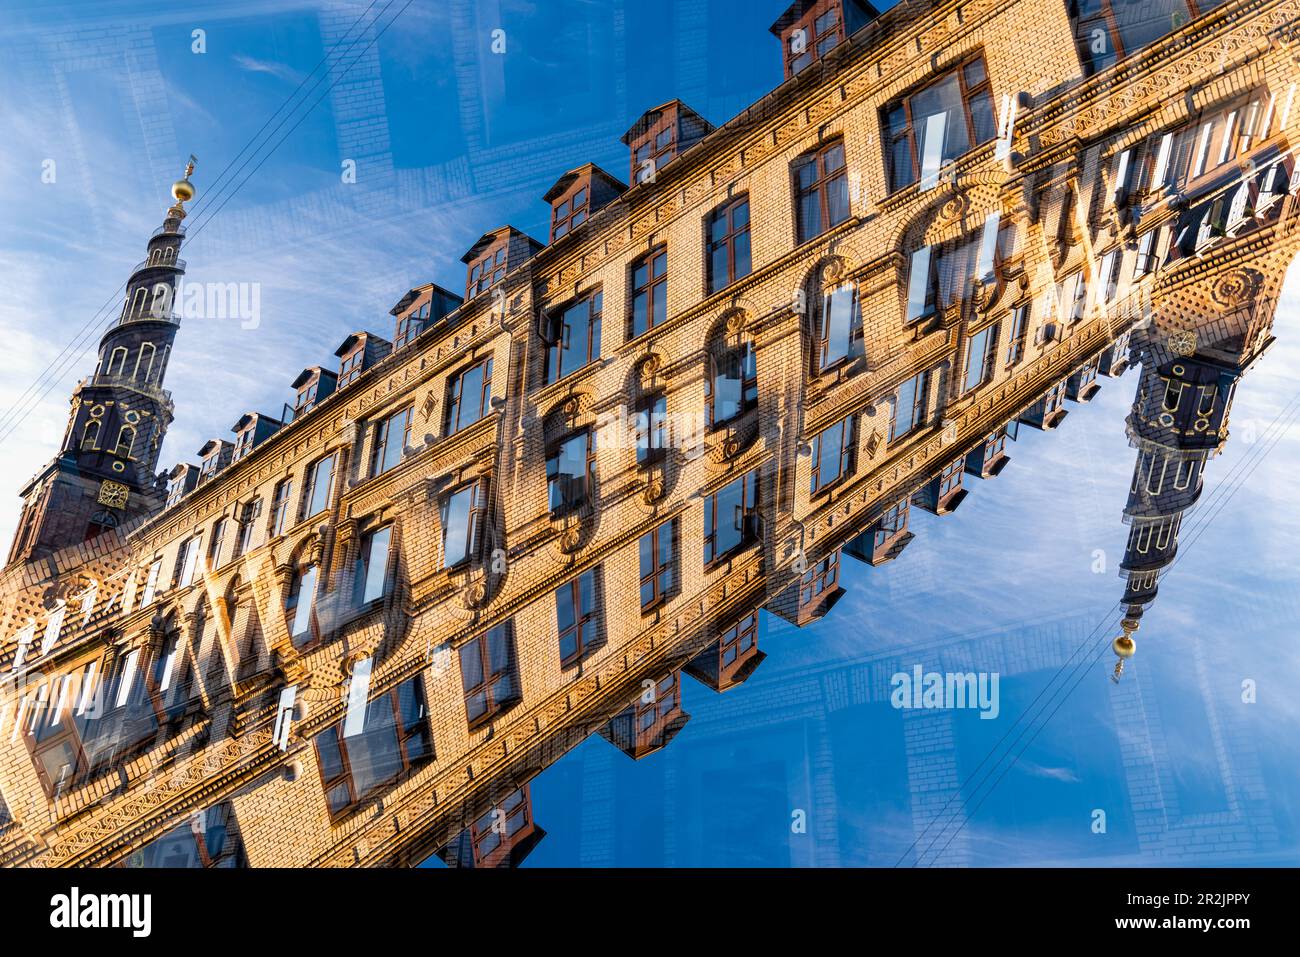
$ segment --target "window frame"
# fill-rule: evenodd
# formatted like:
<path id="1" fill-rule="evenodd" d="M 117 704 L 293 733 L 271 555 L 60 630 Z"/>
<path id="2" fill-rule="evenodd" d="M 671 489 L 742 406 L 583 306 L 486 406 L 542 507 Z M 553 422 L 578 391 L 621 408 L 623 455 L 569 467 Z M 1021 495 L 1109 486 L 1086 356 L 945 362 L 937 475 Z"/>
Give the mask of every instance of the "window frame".
<path id="1" fill-rule="evenodd" d="M 513 619 L 507 619 L 463 643 L 457 649 L 468 730 L 473 731 L 497 718 L 522 700 L 522 690 L 519 679 Z M 479 672 L 479 681 L 471 686 L 465 668 L 470 647 L 475 648 Z M 500 670 L 493 670 L 494 647 L 491 642 L 495 639 L 503 644 L 504 664 Z M 478 694 L 484 695 L 484 710 L 476 716 L 470 714 L 470 699 Z M 507 685 L 506 691 L 498 697 L 494 692 L 497 684 L 504 681 Z"/>
<path id="2" fill-rule="evenodd" d="M 796 245 L 802 245 L 830 231 L 852 218 L 849 190 L 846 142 L 843 137 L 837 137 L 822 144 L 795 160 L 791 166 L 792 183 L 795 205 Z M 805 199 L 816 195 L 819 227 L 815 232 L 809 232 L 810 226 L 804 217 Z M 843 188 L 843 218 L 833 222 L 830 190 Z M 814 177 L 806 187 L 801 183 L 802 171 L 810 165 L 814 167 Z M 840 155 L 840 165 L 831 170 L 826 165 L 828 156 L 838 150 Z"/>
<path id="3" fill-rule="evenodd" d="M 393 470 L 401 464 L 412 432 L 414 405 L 408 405 L 373 423 L 371 445 L 369 460 L 369 477 L 374 478 Z M 397 457 L 391 464 L 385 465 L 392 438 L 392 426 L 398 419 L 403 419 L 401 440 Z"/>
<path id="4" fill-rule="evenodd" d="M 286 530 L 286 521 L 290 511 L 289 507 L 293 489 L 293 477 L 287 477 L 276 483 L 273 490 L 267 525 L 267 540 L 283 535 Z"/>
<path id="5" fill-rule="evenodd" d="M 628 321 L 629 339 L 635 339 L 664 324 L 668 317 L 668 264 L 666 244 L 659 244 L 632 262 L 629 268 L 629 316 Z M 645 328 L 638 328 L 636 310 L 639 298 L 645 301 Z M 655 304 L 656 295 L 662 289 L 663 316 L 659 316 Z M 636 274 L 639 268 L 645 268 L 646 276 L 644 284 L 636 285 Z M 655 268 L 662 262 L 662 271 L 656 275 Z"/>
<path id="6" fill-rule="evenodd" d="M 446 407 L 443 418 L 444 435 L 448 436 L 453 435 L 479 422 L 491 412 L 493 360 L 494 356 L 489 354 L 475 359 L 461 368 L 448 378 L 446 390 Z M 473 418 L 462 421 L 462 413 L 466 407 L 464 390 L 466 377 L 481 369 L 482 381 L 479 391 L 479 414 Z"/>
<path id="7" fill-rule="evenodd" d="M 568 668 L 582 660 L 605 643 L 601 634 L 601 611 L 602 607 L 598 566 L 585 570 L 557 588 L 554 593 L 556 604 L 557 646 L 560 656 L 560 668 Z M 571 625 L 561 628 L 559 624 L 561 619 L 560 600 L 568 600 L 573 621 Z M 590 583 L 591 604 L 588 609 L 583 602 L 584 580 Z M 566 637 L 572 635 L 575 648 L 572 653 L 565 655 L 563 650 Z M 589 634 L 591 641 L 583 640 Z"/>
<path id="8" fill-rule="evenodd" d="M 353 596 L 353 604 L 357 607 L 365 609 L 383 603 L 393 591 L 395 524 L 387 523 L 366 531 L 361 535 L 354 567 Z M 372 554 L 376 537 L 387 532 L 387 545 L 385 549 L 385 562 L 380 593 L 369 599 L 365 598 L 367 584 L 370 580 L 371 565 L 376 557 Z"/>
<path id="9" fill-rule="evenodd" d="M 894 393 L 888 425 L 887 444 L 892 443 L 913 434 L 925 426 L 930 416 L 929 401 L 934 369 L 930 368 L 917 373 L 901 383 Z M 910 383 L 914 383 L 910 414 L 911 424 L 901 432 L 897 430 L 899 403 L 903 388 Z"/>
<path id="10" fill-rule="evenodd" d="M 303 491 L 300 520 L 302 521 L 323 513 L 330 509 L 334 488 L 338 458 L 337 453 L 330 453 L 311 463 L 306 470 L 306 481 Z M 317 494 L 320 489 L 320 468 L 329 463 L 329 476 L 325 483 L 324 500 L 319 508 L 312 507 Z"/>
<path id="11" fill-rule="evenodd" d="M 601 345 L 603 310 L 603 294 L 600 285 L 584 292 L 562 306 L 551 310 L 548 317 L 549 333 L 552 338 L 545 341 L 544 367 L 544 384 L 551 385 L 588 368 L 602 356 Z M 576 366 L 565 371 L 565 353 L 570 349 L 573 328 L 568 321 L 568 315 L 585 304 L 587 308 L 586 325 L 586 357 Z"/>
<path id="12" fill-rule="evenodd" d="M 809 497 L 817 497 L 828 492 L 848 479 L 854 470 L 857 433 L 856 415 L 850 414 L 827 426 L 811 437 L 809 444 L 811 448 Z M 826 482 L 822 482 L 822 443 L 827 434 L 836 429 L 840 430 L 840 449 L 836 458 L 839 467 L 836 475 Z"/>
<path id="13" fill-rule="evenodd" d="M 583 427 L 556 439 L 551 445 L 546 458 L 547 497 L 549 514 L 554 518 L 576 512 L 592 505 L 596 486 L 597 445 L 592 427 Z M 559 480 L 558 465 L 564 449 L 572 442 L 580 439 L 585 439 L 586 447 L 584 458 L 586 467 L 582 478 L 583 486 L 580 500 L 565 494 L 563 501 L 557 504 L 555 500 L 555 489 Z M 555 474 L 552 474 L 552 463 L 555 463 Z"/>
<path id="14" fill-rule="evenodd" d="M 752 226 L 752 213 L 749 194 L 746 192 L 732 198 L 713 209 L 706 218 L 706 296 L 713 296 L 751 274 L 753 269 Z M 720 249 L 726 249 L 726 280 L 720 283 L 713 266 L 715 252 Z M 743 274 L 737 270 L 736 244 L 742 236 L 748 241 L 747 263 Z M 713 238 L 715 224 L 725 217 L 726 231 L 718 241 Z M 745 213 L 745 222 L 739 228 L 735 224 L 736 214 L 743 206 Z"/>
<path id="15" fill-rule="evenodd" d="M 417 675 L 370 699 L 366 704 L 367 714 L 374 703 L 385 696 L 390 699 L 394 715 L 394 728 L 402 767 L 387 779 L 376 781 L 366 793 L 359 795 L 347 746 L 347 739 L 343 735 L 344 720 L 340 720 L 319 732 L 312 740 L 312 748 L 321 782 L 323 798 L 332 823 L 337 822 L 353 812 L 379 793 L 400 783 L 425 764 L 436 759 L 436 750 L 429 715 L 427 696 L 421 678 Z M 321 757 L 319 738 L 330 734 L 334 735 L 335 746 L 340 760 L 340 772 L 331 778 L 326 777 L 325 761 Z M 413 687 L 422 713 L 410 728 L 405 725 L 401 711 L 401 691 L 409 685 Z M 349 802 L 336 809 L 331 806 L 330 793 L 343 784 L 348 786 Z M 422 730 L 427 741 L 427 753 L 411 757 L 408 742 L 421 736 Z"/>
<path id="16" fill-rule="evenodd" d="M 638 538 L 640 585 L 639 597 L 642 616 L 651 613 L 664 606 L 677 592 L 679 585 L 679 575 L 676 566 L 680 549 L 679 534 L 676 525 L 676 518 L 669 518 Z M 662 554 L 660 534 L 663 529 L 668 529 L 669 542 L 666 555 Z M 646 556 L 642 550 L 642 543 L 648 539 L 650 543 L 650 571 L 645 568 Z M 648 585 L 652 588 L 651 598 L 647 602 L 643 591 Z M 663 584 L 663 575 L 668 575 L 668 584 Z"/>
<path id="17" fill-rule="evenodd" d="M 996 139 L 996 118 L 994 118 L 994 134 L 984 141 L 977 140 L 975 119 L 971 107 L 972 100 L 984 92 L 988 95 L 991 110 L 994 99 L 991 78 L 982 50 L 956 61 L 941 74 L 887 104 L 881 112 L 887 179 L 891 196 L 922 181 L 922 158 L 919 154 L 912 105 L 915 98 L 947 81 L 950 76 L 956 75 L 969 145 L 968 149 L 951 160 L 953 162 Z M 899 182 L 895 162 L 896 142 L 907 139 L 912 176 L 905 182 Z M 983 61 L 984 80 L 972 86 L 967 86 L 966 69 L 977 61 Z M 895 110 L 903 109 L 904 125 L 896 130 L 891 126 L 890 119 Z"/>
<path id="18" fill-rule="evenodd" d="M 488 492 L 486 479 L 480 478 L 460 486 L 447 493 L 440 503 L 439 514 L 442 531 L 442 569 L 447 570 L 473 564 L 483 556 L 488 509 Z M 454 562 L 449 562 L 448 539 L 451 529 L 449 523 L 453 499 L 469 494 L 469 503 L 465 518 L 465 532 L 464 553 Z"/>
<path id="19" fill-rule="evenodd" d="M 755 467 L 727 483 L 705 498 L 703 505 L 703 562 L 706 570 L 720 565 L 761 539 L 761 530 L 758 526 L 761 521 L 762 493 L 759 468 Z M 719 520 L 718 510 L 720 496 L 740 484 L 740 501 L 735 507 L 731 519 L 734 531 L 739 533 L 736 542 L 726 549 L 718 550 Z"/>

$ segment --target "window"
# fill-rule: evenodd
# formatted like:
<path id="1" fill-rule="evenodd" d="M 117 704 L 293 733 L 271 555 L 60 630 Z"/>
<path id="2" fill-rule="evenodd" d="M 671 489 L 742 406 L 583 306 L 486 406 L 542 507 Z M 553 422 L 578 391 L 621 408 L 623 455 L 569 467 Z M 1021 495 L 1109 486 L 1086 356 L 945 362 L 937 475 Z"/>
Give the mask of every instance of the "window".
<path id="1" fill-rule="evenodd" d="M 388 471 L 400 463 L 405 447 L 409 444 L 413 413 L 411 406 L 393 414 L 376 424 L 370 464 L 370 475 L 373 477 Z"/>
<path id="2" fill-rule="evenodd" d="M 713 375 L 706 379 L 706 401 L 710 428 L 716 427 L 741 416 L 757 406 L 758 391 L 757 384 L 756 355 L 752 343 L 745 341 L 727 348 L 717 360 L 709 359 L 713 366 Z"/>
<path id="3" fill-rule="evenodd" d="M 863 343 L 863 329 L 856 285 L 846 284 L 825 292 L 821 299 L 820 344 L 819 370 L 824 371 L 844 361 L 861 354 Z"/>
<path id="4" fill-rule="evenodd" d="M 200 536 L 195 535 L 185 541 L 179 551 L 174 576 L 177 588 L 186 588 L 192 583 L 197 566 L 200 549 Z"/>
<path id="5" fill-rule="evenodd" d="M 318 574 L 318 567 L 312 564 L 294 571 L 285 607 L 288 620 L 290 637 L 295 647 L 301 648 L 308 644 L 316 637 L 313 612 Z"/>
<path id="6" fill-rule="evenodd" d="M 583 430 L 558 444 L 547 460 L 547 476 L 549 504 L 552 514 L 559 515 L 572 511 L 589 503 L 595 486 L 595 449 L 591 430 Z"/>
<path id="7" fill-rule="evenodd" d="M 890 106 L 886 111 L 886 124 L 891 192 L 921 180 L 923 190 L 936 186 L 942 165 L 957 159 L 972 148 L 992 140 L 996 134 L 991 88 L 982 58 L 977 57 L 919 91 Z"/>
<path id="8" fill-rule="evenodd" d="M 329 456 L 317 461 L 307 472 L 307 484 L 304 496 L 304 518 L 319 514 L 329 507 L 332 490 L 332 484 L 335 456 Z"/>
<path id="9" fill-rule="evenodd" d="M 136 430 L 133 426 L 127 425 L 123 425 L 119 431 L 117 442 L 113 454 L 118 457 L 125 458 L 131 458 L 133 447 L 136 437 Z"/>
<path id="10" fill-rule="evenodd" d="M 889 429 L 889 441 L 893 441 L 909 433 L 924 423 L 927 415 L 927 407 L 931 372 L 928 370 L 913 377 L 902 384 L 896 397 L 891 413 Z"/>
<path id="11" fill-rule="evenodd" d="M 938 302 L 938 258 L 934 253 L 934 247 L 924 246 L 914 251 L 911 257 L 908 286 L 908 297 L 905 321 L 910 324 L 935 314 Z"/>
<path id="12" fill-rule="evenodd" d="M 668 445 L 666 403 L 666 397 L 662 395 L 654 395 L 642 401 L 635 415 L 636 439 L 636 451 L 638 465 L 645 465 L 663 460 Z"/>
<path id="13" fill-rule="evenodd" d="M 729 483 L 716 493 L 708 497 L 704 504 L 704 563 L 708 566 L 761 536 L 761 520 L 759 510 L 759 475 L 756 469 Z"/>
<path id="14" fill-rule="evenodd" d="M 234 830 L 233 809 L 229 801 L 216 806 L 198 811 L 156 839 L 130 854 L 122 865 L 128 868 L 174 868 L 197 869 L 236 868 L 247 866 L 243 846 Z"/>
<path id="15" fill-rule="evenodd" d="M 486 516 L 486 494 L 483 482 L 476 482 L 451 493 L 443 502 L 441 510 L 441 519 L 443 530 L 443 568 L 450 568 L 478 557 L 481 547 L 482 530 Z"/>
<path id="16" fill-rule="evenodd" d="M 448 384 L 447 409 L 444 434 L 451 435 L 480 420 L 490 409 L 492 385 L 493 358 L 489 357 L 480 360 L 453 376 Z"/>
<path id="17" fill-rule="evenodd" d="M 477 866 L 495 866 L 532 826 L 531 805 L 527 786 L 512 791 L 502 802 L 500 806 L 491 808 L 474 822 L 470 829 L 470 836 L 473 847 L 473 859 Z"/>
<path id="18" fill-rule="evenodd" d="M 229 522 L 226 517 L 221 517 L 214 523 L 209 542 L 206 563 L 207 570 L 216 569 L 220 564 L 220 557 Z"/>
<path id="19" fill-rule="evenodd" d="M 659 247 L 636 261 L 631 268 L 631 280 L 632 290 L 631 335 L 634 339 L 667 319 L 667 259 L 666 248 Z"/>
<path id="20" fill-rule="evenodd" d="M 748 196 L 742 196 L 715 210 L 709 218 L 708 229 L 708 286 L 710 294 L 715 293 L 751 273 L 750 218 Z"/>
<path id="21" fill-rule="evenodd" d="M 665 602 L 674 589 L 675 538 L 674 521 L 670 519 L 639 539 L 640 581 L 640 600 L 643 613 L 652 610 Z"/>
<path id="22" fill-rule="evenodd" d="M 854 419 L 849 416 L 814 436 L 811 445 L 812 466 L 810 484 L 810 494 L 816 494 L 827 489 L 848 475 L 851 470 L 854 441 Z"/>
<path id="23" fill-rule="evenodd" d="M 289 513 L 289 502 L 292 492 L 292 479 L 284 479 L 275 486 L 268 525 L 268 538 L 272 538 L 283 534 L 286 527 L 286 520 Z"/>
<path id="24" fill-rule="evenodd" d="M 800 579 L 800 604 L 801 610 L 811 605 L 824 594 L 837 588 L 839 561 L 840 554 L 837 550 L 808 569 Z"/>
<path id="25" fill-rule="evenodd" d="M 967 345 L 967 353 L 962 386 L 963 392 L 968 392 L 988 382 L 992 377 L 996 358 L 999 324 L 995 322 L 983 328 L 969 337 Z"/>
<path id="26" fill-rule="evenodd" d="M 593 567 L 556 590 L 557 627 L 561 665 L 567 666 L 577 661 L 599 644 L 599 623 L 597 607 L 597 571 Z"/>
<path id="27" fill-rule="evenodd" d="M 485 255 L 471 266 L 467 288 L 467 300 L 488 289 L 505 277 L 506 269 L 507 247 L 503 244 L 487 251 Z"/>
<path id="28" fill-rule="evenodd" d="M 551 341 L 547 345 L 546 368 L 547 383 L 558 381 L 600 357 L 602 294 L 598 289 L 553 315 L 550 324 Z"/>
<path id="29" fill-rule="evenodd" d="M 876 550 L 885 546 L 896 536 L 907 528 L 910 508 L 909 500 L 905 497 L 886 509 L 879 521 L 878 527 L 874 534 L 873 545 Z M 958 486 L 960 483 L 960 476 L 958 476 Z"/>
<path id="30" fill-rule="evenodd" d="M 200 475 L 200 481 L 204 481 L 216 473 L 219 469 L 221 455 L 219 451 L 207 457 L 202 460 Z"/>
<path id="31" fill-rule="evenodd" d="M 434 757 L 433 743 L 427 720 L 423 686 L 418 676 L 371 700 L 365 710 L 362 731 L 345 737 L 343 723 L 331 727 L 317 735 L 314 744 L 327 804 L 332 818 L 336 818 L 387 787 L 392 786 L 413 770 Z"/>
<path id="32" fill-rule="evenodd" d="M 567 197 L 553 207 L 553 216 L 551 228 L 551 242 L 558 240 L 587 220 L 589 213 L 589 189 L 582 185 L 571 197 Z"/>
<path id="33" fill-rule="evenodd" d="M 20 719 L 32 758 L 47 794 L 51 797 L 129 758 L 155 741 L 161 724 L 183 716 L 192 698 L 192 670 L 173 618 L 164 623 L 164 637 L 155 650 L 134 648 L 117 658 L 106 676 L 102 659 L 92 661 L 77 670 L 49 680 L 35 688 L 20 704 Z"/>
<path id="34" fill-rule="evenodd" d="M 83 450 L 92 450 L 97 449 L 102 426 L 102 421 L 97 419 L 92 419 L 87 421 L 84 427 L 82 440 L 79 447 Z"/>
<path id="35" fill-rule="evenodd" d="M 1190 20 L 1220 5 L 1225 0 L 1069 0 L 1069 15 L 1074 24 L 1079 57 L 1086 76 L 1091 76 L 1112 66 L 1121 58 L 1133 55 L 1149 44 L 1181 27 Z"/>
<path id="36" fill-rule="evenodd" d="M 1031 303 L 1024 303 L 1013 308 L 1011 315 L 1011 322 L 1006 357 L 1007 366 L 1012 367 L 1018 364 L 1024 358 L 1024 350 L 1031 313 Z"/>
<path id="37" fill-rule="evenodd" d="M 798 243 L 804 243 L 848 219 L 849 215 L 848 179 L 845 160 L 844 141 L 836 141 L 798 160 L 794 168 L 797 203 L 797 229 Z"/>
<path id="38" fill-rule="evenodd" d="M 232 461 L 239 461 L 252 450 L 254 444 L 255 428 L 249 428 L 237 434 L 235 446 L 232 456 Z"/>
<path id="39" fill-rule="evenodd" d="M 514 647 L 511 624 L 507 621 L 462 645 L 459 651 L 459 657 L 468 723 L 471 728 L 498 715 L 519 699 L 519 687 L 515 676 Z"/>
<path id="40" fill-rule="evenodd" d="M 364 605 L 383 598 L 389 591 L 389 569 L 392 526 L 385 526 L 363 536 L 355 567 L 354 594 L 358 603 Z"/>
<path id="41" fill-rule="evenodd" d="M 678 710 L 680 685 L 678 672 L 673 672 L 656 682 L 654 699 L 647 703 L 639 695 L 634 712 L 634 729 L 639 743 L 644 743 Z"/>
<path id="42" fill-rule="evenodd" d="M 721 635 L 719 641 L 719 655 L 720 663 L 723 668 L 728 668 L 745 655 L 756 644 L 758 635 L 758 614 L 755 610 L 747 615 Z"/>
<path id="43" fill-rule="evenodd" d="M 292 420 L 295 420 L 310 411 L 315 406 L 319 387 L 319 380 L 313 379 L 298 392 L 293 410 Z"/>
<path id="44" fill-rule="evenodd" d="M 846 34 L 838 5 L 833 2 L 810 4 L 808 10 L 784 35 L 786 74 L 787 79 L 803 70 L 813 62 L 815 58 L 820 59 L 841 42 Z"/>
<path id="45" fill-rule="evenodd" d="M 401 349 L 420 334 L 426 326 L 431 312 L 431 302 L 425 302 L 418 307 L 412 310 L 398 320 L 394 344 L 394 349 Z"/>
<path id="46" fill-rule="evenodd" d="M 338 381 L 338 388 L 346 386 L 359 377 L 363 370 L 365 350 L 363 346 L 357 348 L 342 359 Z"/>
<path id="47" fill-rule="evenodd" d="M 156 593 L 163 559 L 159 558 L 154 561 L 149 567 L 141 600 L 140 607 L 144 607 L 152 603 Z"/>

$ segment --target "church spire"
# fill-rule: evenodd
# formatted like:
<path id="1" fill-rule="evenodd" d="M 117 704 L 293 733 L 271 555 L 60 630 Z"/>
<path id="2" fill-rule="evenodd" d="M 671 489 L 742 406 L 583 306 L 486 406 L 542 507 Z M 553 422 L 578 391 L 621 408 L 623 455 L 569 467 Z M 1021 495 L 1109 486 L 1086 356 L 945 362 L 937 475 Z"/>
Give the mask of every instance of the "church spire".
<path id="1" fill-rule="evenodd" d="M 60 453 L 25 486 L 23 511 L 8 560 L 10 564 L 39 557 L 89 539 L 126 521 L 158 511 L 166 499 L 157 470 L 161 443 L 173 416 L 173 402 L 162 384 L 180 319 L 174 308 L 186 263 L 177 256 L 184 239 L 185 205 L 196 193 L 189 179 L 196 162 L 192 155 L 182 178 L 172 185 L 173 204 L 146 244 L 146 258 L 135 266 L 128 280 L 121 312 L 100 340 L 96 369 L 76 386 Z"/>

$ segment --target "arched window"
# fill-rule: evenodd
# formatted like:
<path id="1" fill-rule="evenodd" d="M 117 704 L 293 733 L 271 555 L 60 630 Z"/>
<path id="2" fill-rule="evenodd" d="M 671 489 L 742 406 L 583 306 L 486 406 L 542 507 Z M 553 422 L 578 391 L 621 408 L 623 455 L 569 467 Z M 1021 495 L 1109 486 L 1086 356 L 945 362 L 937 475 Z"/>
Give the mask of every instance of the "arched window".
<path id="1" fill-rule="evenodd" d="M 128 354 L 128 350 L 124 347 L 119 346 L 113 349 L 105 372 L 106 375 L 123 375 L 124 369 Z"/>
<path id="2" fill-rule="evenodd" d="M 137 318 L 143 314 L 148 294 L 148 290 L 143 287 L 139 287 L 132 294 L 128 303 L 128 307 L 125 313 L 126 318 Z"/>
<path id="3" fill-rule="evenodd" d="M 132 378 L 138 381 L 150 381 L 157 350 L 152 343 L 146 342 L 141 345 Z"/>
<path id="4" fill-rule="evenodd" d="M 262 670 L 265 645 L 252 586 L 237 576 L 227 589 L 225 601 L 229 628 L 229 639 L 235 663 L 235 672 L 238 679 L 245 680 Z"/>
<path id="5" fill-rule="evenodd" d="M 287 623 L 291 640 L 296 648 L 302 648 L 310 644 L 319 637 L 314 610 L 318 572 L 317 566 L 313 564 L 298 567 L 294 571 L 285 605 Z"/>
<path id="6" fill-rule="evenodd" d="M 114 452 L 117 457 L 130 458 L 134 443 L 136 439 L 136 428 L 130 425 L 123 425 L 120 430 Z"/>
<path id="7" fill-rule="evenodd" d="M 81 450 L 93 450 L 98 448 L 99 441 L 102 425 L 102 421 L 98 419 L 91 419 L 86 422 L 83 430 L 83 434 L 80 446 Z"/>
<path id="8" fill-rule="evenodd" d="M 165 318 L 171 314 L 172 288 L 168 283 L 159 283 L 154 287 L 150 309 L 150 315 L 155 318 Z"/>

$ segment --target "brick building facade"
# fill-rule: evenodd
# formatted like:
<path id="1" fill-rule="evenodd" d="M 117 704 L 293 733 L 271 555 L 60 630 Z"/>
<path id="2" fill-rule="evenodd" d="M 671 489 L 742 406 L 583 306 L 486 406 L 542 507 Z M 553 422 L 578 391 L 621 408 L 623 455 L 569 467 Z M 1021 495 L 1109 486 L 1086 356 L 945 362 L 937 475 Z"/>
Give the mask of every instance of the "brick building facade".
<path id="1" fill-rule="evenodd" d="M 906 2 L 880 16 L 852 3 L 854 35 L 837 0 L 795 4 L 775 25 L 790 79 L 716 130 L 678 101 L 657 107 L 629 130 L 631 187 L 575 156 L 555 189 L 549 245 L 507 226 L 487 231 L 466 257 L 466 299 L 428 283 L 399 296 L 393 330 L 357 331 L 338 350 L 338 371 L 308 367 L 284 413 L 241 416 L 233 443 L 214 438 L 166 499 L 144 461 L 122 509 L 93 534 L 60 523 L 34 490 L 3 580 L 0 860 L 11 864 L 396 865 L 438 854 L 458 865 L 514 863 L 539 839 L 527 782 L 594 731 L 634 758 L 664 747 L 687 725 L 679 697 L 683 671 L 721 690 L 747 677 L 760 659 L 752 623 L 760 607 L 799 625 L 832 611 L 842 561 L 890 562 L 907 548 L 912 505 L 941 514 L 959 505 L 968 476 L 996 476 L 1017 426 L 1049 429 L 1131 357 L 1166 379 L 1175 354 L 1242 366 L 1265 344 L 1278 289 L 1296 246 L 1294 0 L 1162 1 L 1160 22 L 1123 17 L 1127 4 L 1105 0 L 1108 19 L 1080 21 L 1066 0 Z M 93 471 L 78 402 L 53 474 L 74 475 L 100 507 L 108 476 Z M 1220 441 L 1230 390 L 1217 403 L 1205 449 Z"/>

